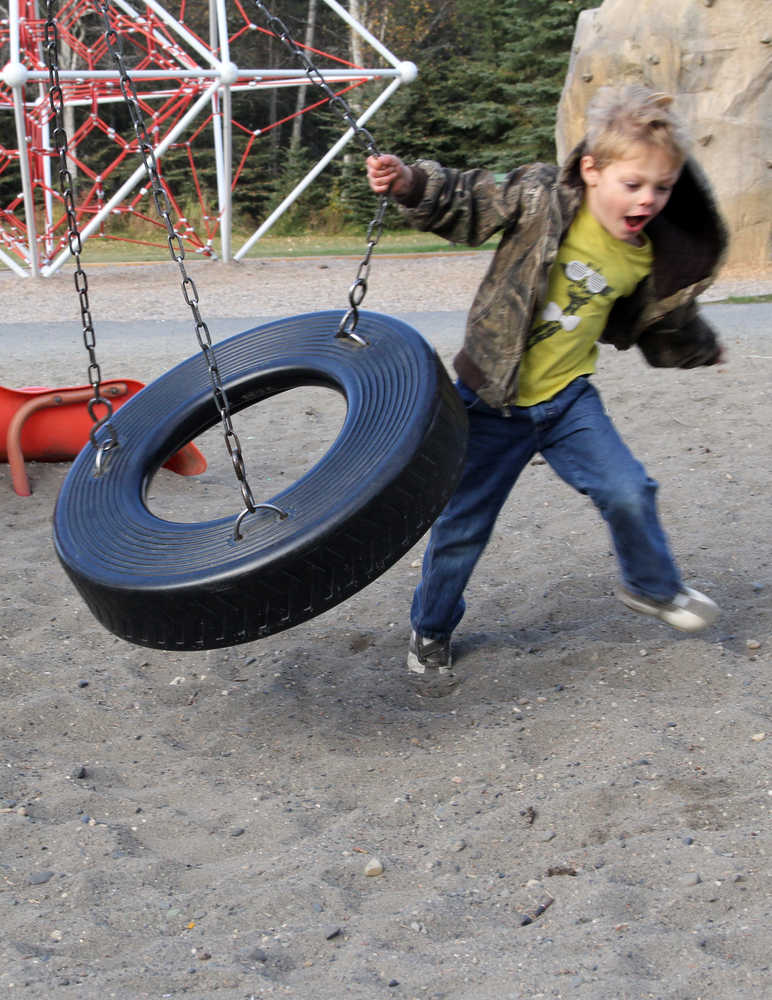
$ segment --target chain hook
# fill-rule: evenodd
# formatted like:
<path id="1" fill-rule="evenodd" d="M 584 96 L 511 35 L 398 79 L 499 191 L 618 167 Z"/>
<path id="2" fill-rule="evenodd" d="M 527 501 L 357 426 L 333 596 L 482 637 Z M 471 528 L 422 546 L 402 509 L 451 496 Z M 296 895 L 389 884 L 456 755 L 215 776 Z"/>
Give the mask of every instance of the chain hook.
<path id="1" fill-rule="evenodd" d="M 101 443 L 96 443 L 93 429 L 90 436 L 93 445 L 96 449 L 94 475 L 97 479 L 106 472 L 109 462 L 114 450 L 119 446 L 117 438 L 113 435 Z"/>
<path id="2" fill-rule="evenodd" d="M 234 542 L 242 539 L 241 526 L 246 517 L 260 509 L 270 510 L 278 514 L 280 520 L 284 520 L 290 515 L 286 511 L 275 505 L 270 503 L 252 504 L 247 503 L 244 510 L 238 516 L 235 523 L 233 537 Z"/>

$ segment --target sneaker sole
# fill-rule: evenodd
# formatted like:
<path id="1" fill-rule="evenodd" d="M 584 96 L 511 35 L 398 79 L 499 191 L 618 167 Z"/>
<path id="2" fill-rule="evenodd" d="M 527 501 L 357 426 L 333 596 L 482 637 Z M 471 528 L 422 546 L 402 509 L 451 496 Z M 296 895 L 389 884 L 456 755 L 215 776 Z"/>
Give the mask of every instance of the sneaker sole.
<path id="1" fill-rule="evenodd" d="M 688 632 L 697 632 L 709 627 L 718 617 L 719 609 L 713 602 L 700 604 L 701 615 L 682 609 L 671 610 L 664 607 L 659 608 L 646 601 L 637 599 L 635 595 L 621 589 L 617 591 L 617 598 L 628 608 L 638 613 L 657 618 L 667 624 L 681 631 Z"/>
<path id="2" fill-rule="evenodd" d="M 416 654 L 411 651 L 407 657 L 407 667 L 409 671 L 424 677 L 427 673 L 431 676 L 445 676 L 451 674 L 451 668 L 450 664 L 436 667 L 430 664 L 422 663 Z"/>

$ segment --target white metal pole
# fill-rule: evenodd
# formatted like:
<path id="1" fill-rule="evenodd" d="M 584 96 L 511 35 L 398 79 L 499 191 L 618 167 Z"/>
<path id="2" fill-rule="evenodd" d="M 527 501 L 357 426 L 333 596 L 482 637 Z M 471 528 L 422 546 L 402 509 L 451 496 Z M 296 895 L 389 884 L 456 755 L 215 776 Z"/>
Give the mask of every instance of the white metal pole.
<path id="1" fill-rule="evenodd" d="M 25 269 L 13 258 L 0 249 L 0 259 L 13 271 L 19 276 L 25 278 L 30 277 L 26 269 Z"/>
<path id="2" fill-rule="evenodd" d="M 224 188 L 226 175 L 223 156 L 223 134 L 222 103 L 219 91 L 215 91 L 212 96 L 212 128 L 216 176 L 218 217 L 222 215 L 225 199 Z M 215 6 L 218 0 L 209 0 L 210 44 L 213 50 L 217 49 L 218 41 L 219 21 Z"/>
<path id="3" fill-rule="evenodd" d="M 218 181 L 221 193 L 219 209 L 220 217 L 221 257 L 226 262 L 231 262 L 232 258 L 232 101 L 231 84 L 236 82 L 238 78 L 237 68 L 230 61 L 229 41 L 227 19 L 224 0 L 216 0 L 217 28 L 221 63 L 223 67 L 221 95 L 222 161 L 222 182 Z"/>
<path id="4" fill-rule="evenodd" d="M 45 259 L 48 259 L 53 252 L 55 244 L 52 233 L 53 225 L 53 213 L 54 207 L 52 185 L 51 156 L 42 156 L 44 217 Z M 42 148 L 47 150 L 51 148 L 49 123 L 46 119 L 41 125 Z M 38 97 L 35 103 L 38 107 L 48 99 L 48 89 L 42 80 L 38 87 Z M 37 57 L 41 65 L 45 63 L 41 38 L 37 45 Z M 39 18 L 39 7 L 38 0 L 34 0 L 33 9 L 33 15 L 37 21 Z"/>
<path id="5" fill-rule="evenodd" d="M 37 236 L 34 209 L 34 199 L 29 160 L 29 148 L 27 140 L 23 96 L 23 85 L 12 87 L 14 107 L 14 116 L 19 152 L 19 162 L 22 184 L 22 191 L 28 242 L 27 253 L 29 266 L 34 277 L 40 274 L 37 245 Z"/>
<path id="6" fill-rule="evenodd" d="M 212 96 L 212 127 L 214 147 L 214 153 L 216 172 L 217 196 L 218 214 L 222 214 L 225 201 L 224 187 L 226 183 L 226 174 L 224 162 L 223 141 L 222 103 L 219 93 L 216 89 Z"/>
<path id="7" fill-rule="evenodd" d="M 45 242 L 46 259 L 54 252 L 55 245 L 53 237 L 53 223 L 54 203 L 52 189 L 51 157 L 45 156 L 43 160 L 44 194 Z M 51 149 L 50 124 L 46 121 L 42 125 L 41 132 L 43 149 Z"/>
<path id="8" fill-rule="evenodd" d="M 4 80 L 12 89 L 15 125 L 19 155 L 19 163 L 22 185 L 22 193 L 28 242 L 27 251 L 27 262 L 33 276 L 39 276 L 40 272 L 37 245 L 37 237 L 34 208 L 34 195 L 31 178 L 24 103 L 24 88 L 27 77 L 27 71 L 20 59 L 19 7 L 18 0 L 11 0 L 9 7 L 9 49 L 10 59 L 3 71 Z"/>
<path id="9" fill-rule="evenodd" d="M 225 262 L 231 262 L 233 258 L 232 249 L 232 222 L 233 218 L 232 201 L 232 98 L 231 88 L 225 83 L 222 88 L 223 167 L 223 189 L 224 197 L 221 205 L 220 216 L 221 256 Z"/>
<path id="10" fill-rule="evenodd" d="M 236 253 L 233 257 L 239 261 L 260 238 L 312 182 L 338 153 L 347 145 L 354 136 L 354 130 L 349 128 L 335 144 L 306 175 L 292 191 L 268 217 Z M 401 84 L 402 80 L 397 78 L 379 95 L 357 121 L 358 125 L 363 126 Z"/>
<path id="11" fill-rule="evenodd" d="M 225 68 L 218 62 L 214 68 L 205 68 L 170 70 L 131 70 L 132 80 L 220 79 Z M 346 69 L 323 69 L 318 72 L 329 83 L 349 82 L 364 79 L 373 80 L 381 78 L 393 78 L 402 74 L 402 63 L 398 69 L 370 69 L 366 68 Z M 237 68 L 238 76 L 242 79 L 262 80 L 268 76 L 269 80 L 264 86 L 275 86 L 278 79 L 289 86 L 307 82 L 307 76 L 299 69 Z M 61 81 L 109 80 L 119 82 L 119 76 L 116 70 L 59 70 L 59 77 Z M 36 81 L 48 81 L 49 75 L 47 70 L 28 70 L 26 79 Z M 90 103 L 89 99 L 80 103 Z M 120 95 L 114 99 L 122 100 Z"/>

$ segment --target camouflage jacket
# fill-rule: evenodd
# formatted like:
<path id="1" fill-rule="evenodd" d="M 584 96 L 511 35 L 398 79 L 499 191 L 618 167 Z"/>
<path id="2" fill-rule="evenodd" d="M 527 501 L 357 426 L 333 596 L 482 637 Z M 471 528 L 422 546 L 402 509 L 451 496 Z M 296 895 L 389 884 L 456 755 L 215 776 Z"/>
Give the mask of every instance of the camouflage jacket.
<path id="1" fill-rule="evenodd" d="M 519 364 L 534 316 L 546 294 L 548 275 L 560 244 L 582 202 L 584 187 L 579 172 L 580 144 L 562 168 L 537 162 L 513 170 L 499 184 L 491 172 L 480 169 L 458 171 L 424 159 L 413 164 L 413 185 L 399 200 L 400 210 L 414 228 L 431 231 L 452 242 L 478 246 L 501 231 L 499 244 L 470 309 L 463 346 L 453 362 L 457 373 L 487 404 L 498 407 L 515 403 Z M 655 262 L 653 271 L 630 296 L 616 300 L 601 340 L 624 350 L 636 343 L 652 366 L 691 367 L 715 363 L 720 349 L 715 333 L 698 313 L 695 299 L 713 280 L 726 250 L 727 234 L 706 181 L 697 164 L 690 160 L 685 166 L 664 211 L 646 228 L 654 246 Z"/>

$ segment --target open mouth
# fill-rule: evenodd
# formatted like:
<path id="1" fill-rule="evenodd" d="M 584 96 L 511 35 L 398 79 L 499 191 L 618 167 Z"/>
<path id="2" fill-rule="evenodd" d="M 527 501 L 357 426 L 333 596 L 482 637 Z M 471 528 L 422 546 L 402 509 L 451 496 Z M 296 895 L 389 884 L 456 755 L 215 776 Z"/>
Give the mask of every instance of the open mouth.
<path id="1" fill-rule="evenodd" d="M 649 215 L 629 215 L 624 217 L 624 222 L 628 231 L 632 233 L 637 233 L 641 231 L 649 220 Z"/>

